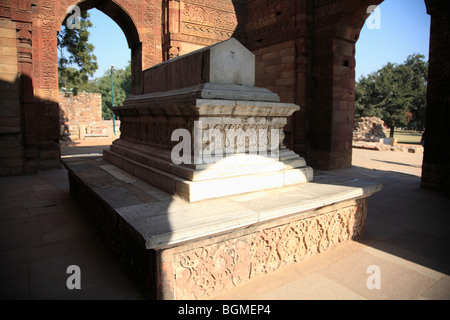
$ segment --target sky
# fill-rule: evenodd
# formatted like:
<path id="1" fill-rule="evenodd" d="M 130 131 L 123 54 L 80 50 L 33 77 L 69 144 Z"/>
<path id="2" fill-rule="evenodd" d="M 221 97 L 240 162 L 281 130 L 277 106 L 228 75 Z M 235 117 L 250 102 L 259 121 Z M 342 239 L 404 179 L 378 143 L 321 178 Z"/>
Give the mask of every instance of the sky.
<path id="1" fill-rule="evenodd" d="M 379 19 L 374 20 L 375 13 L 369 18 L 361 31 L 360 37 L 356 45 L 356 81 L 362 75 L 366 75 L 379 69 L 389 62 L 398 63 L 404 62 L 408 55 L 415 53 L 423 54 L 428 61 L 430 24 L 430 16 L 426 14 L 425 0 L 385 0 L 379 7 Z M 90 12 L 90 19 L 94 26 L 89 30 L 91 35 L 91 42 L 95 47 L 94 53 L 97 57 L 99 68 L 94 77 L 100 77 L 114 65 L 116 69 L 125 68 L 131 58 L 131 53 L 128 47 L 124 33 L 114 21 L 98 10 L 92 8 Z"/>
<path id="2" fill-rule="evenodd" d="M 361 31 L 359 39 L 356 44 L 356 81 L 362 75 L 366 75 L 380 69 L 389 62 L 396 63 L 403 63 L 409 55 L 416 53 L 424 55 L 428 62 L 429 52 L 430 26 L 430 16 L 426 13 L 426 9 L 424 0 L 385 0 L 379 7 L 379 27 L 375 22 L 375 13 L 365 21 L 366 23 Z"/>
<path id="3" fill-rule="evenodd" d="M 88 10 L 93 27 L 89 29 L 90 35 L 90 42 L 95 46 L 94 54 L 97 58 L 98 65 L 98 69 L 93 78 L 102 77 L 110 68 L 113 64 L 115 69 L 124 69 L 128 64 L 131 59 L 131 51 L 129 48 L 125 35 L 120 27 L 109 17 L 97 9 Z"/>

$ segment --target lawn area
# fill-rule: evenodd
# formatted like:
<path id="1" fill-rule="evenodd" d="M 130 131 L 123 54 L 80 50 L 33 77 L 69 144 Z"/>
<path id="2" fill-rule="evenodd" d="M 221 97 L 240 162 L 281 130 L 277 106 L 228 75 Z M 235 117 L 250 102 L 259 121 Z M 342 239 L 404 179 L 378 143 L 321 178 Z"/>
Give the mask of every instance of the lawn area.
<path id="1" fill-rule="evenodd" d="M 398 143 L 405 144 L 415 144 L 420 145 L 421 143 L 422 133 L 418 132 L 398 131 L 396 131 L 394 137 L 394 138 L 398 139 Z"/>

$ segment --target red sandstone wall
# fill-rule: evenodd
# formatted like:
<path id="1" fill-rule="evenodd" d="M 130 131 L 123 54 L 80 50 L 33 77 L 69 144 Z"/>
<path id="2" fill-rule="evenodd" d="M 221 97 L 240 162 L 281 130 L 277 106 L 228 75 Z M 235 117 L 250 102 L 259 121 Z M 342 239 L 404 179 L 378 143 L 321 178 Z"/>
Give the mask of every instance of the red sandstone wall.
<path id="1" fill-rule="evenodd" d="M 281 101 L 287 103 L 295 103 L 296 79 L 295 48 L 295 41 L 291 40 L 255 50 L 253 52 L 256 57 L 256 86 L 266 88 L 280 95 Z"/>
<path id="2" fill-rule="evenodd" d="M 78 130 L 89 128 L 97 128 L 102 126 L 102 98 L 100 93 L 80 93 L 76 96 L 60 92 L 59 96 L 60 98 L 60 124 L 64 126 L 73 133 L 74 126 Z M 88 129 L 85 133 L 90 132 Z"/>
<path id="3" fill-rule="evenodd" d="M 0 20 L 0 176 L 15 174 L 22 174 L 24 165 L 21 128 L 20 111 L 19 81 L 18 76 L 18 67 L 16 37 L 16 23 L 11 21 L 4 20 Z"/>
<path id="4" fill-rule="evenodd" d="M 256 86 L 266 88 L 276 93 L 280 96 L 281 102 L 288 103 L 297 103 L 296 98 L 297 77 L 296 70 L 295 39 L 253 50 L 256 57 Z M 292 137 L 293 127 L 292 117 L 285 128 L 285 132 L 286 136 L 285 143 L 288 147 L 293 148 L 293 146 L 289 145 Z M 304 108 L 307 106 L 300 106 Z"/>
<path id="5" fill-rule="evenodd" d="M 243 17 L 243 0 L 165 0 L 163 3 L 165 13 L 163 35 L 163 44 L 164 60 L 188 53 L 200 48 L 211 45 L 231 38 L 237 29 L 240 21 Z"/>

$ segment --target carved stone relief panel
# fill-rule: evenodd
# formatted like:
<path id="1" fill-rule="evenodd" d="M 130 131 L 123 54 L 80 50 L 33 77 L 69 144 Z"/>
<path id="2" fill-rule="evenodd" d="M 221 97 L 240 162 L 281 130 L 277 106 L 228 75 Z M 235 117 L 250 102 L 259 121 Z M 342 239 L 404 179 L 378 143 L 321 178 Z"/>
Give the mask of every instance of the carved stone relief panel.
<path id="1" fill-rule="evenodd" d="M 250 244 L 244 240 L 236 239 L 215 244 L 196 249 L 174 256 L 176 280 L 176 298 L 191 298 L 198 299 L 205 298 L 215 293 L 223 291 L 225 289 L 230 289 L 248 280 L 249 278 Z"/>
<path id="2" fill-rule="evenodd" d="M 234 287 L 256 277 L 271 273 L 291 264 L 303 261 L 314 255 L 325 252 L 346 241 L 361 237 L 364 230 L 367 208 L 367 199 L 360 199 L 343 207 L 335 208 L 331 207 L 327 211 L 304 218 L 300 215 L 298 219 L 292 218 L 290 222 L 274 226 L 269 224 L 261 226 L 258 231 L 236 237 L 229 240 L 207 245 L 174 255 L 174 266 L 176 299 L 204 299 Z"/>
<path id="3" fill-rule="evenodd" d="M 238 25 L 238 20 L 232 2 L 223 4 L 218 1 L 212 1 L 207 4 L 200 1 L 192 0 L 188 1 L 183 1 L 181 5 L 181 34 L 188 36 L 192 36 L 202 38 L 207 38 L 212 40 L 221 41 L 231 38 Z M 191 39 L 198 42 L 203 42 L 199 39 L 194 39 Z"/>

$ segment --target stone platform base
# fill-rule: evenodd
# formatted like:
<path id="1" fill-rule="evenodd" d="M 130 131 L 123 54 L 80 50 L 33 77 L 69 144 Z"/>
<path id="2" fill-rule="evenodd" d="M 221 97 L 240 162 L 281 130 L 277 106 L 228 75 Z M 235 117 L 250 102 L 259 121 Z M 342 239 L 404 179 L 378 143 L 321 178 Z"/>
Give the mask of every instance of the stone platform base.
<path id="1" fill-rule="evenodd" d="M 228 157 L 222 161 L 209 166 L 205 165 L 191 165 L 195 168 L 181 165 L 173 165 L 170 155 L 170 150 L 159 149 L 126 141 L 117 140 L 110 146 L 110 150 L 104 150 L 104 159 L 127 172 L 138 176 L 143 180 L 170 194 L 178 196 L 190 202 L 194 202 L 209 199 L 267 189 L 272 189 L 313 181 L 313 169 L 306 165 L 306 161 L 290 150 L 282 150 L 279 155 L 279 159 L 275 159 L 257 156 L 253 158 L 247 155 Z"/>
<path id="2" fill-rule="evenodd" d="M 310 183 L 190 203 L 160 190 L 99 158 L 65 158 L 64 163 L 69 172 L 71 194 L 93 218 L 136 282 L 150 299 L 207 299 L 250 280 L 278 270 L 290 264 L 301 262 L 311 256 L 327 251 L 345 241 L 357 238 L 363 234 L 366 217 L 368 197 L 381 189 L 381 185 L 320 174 Z"/>

